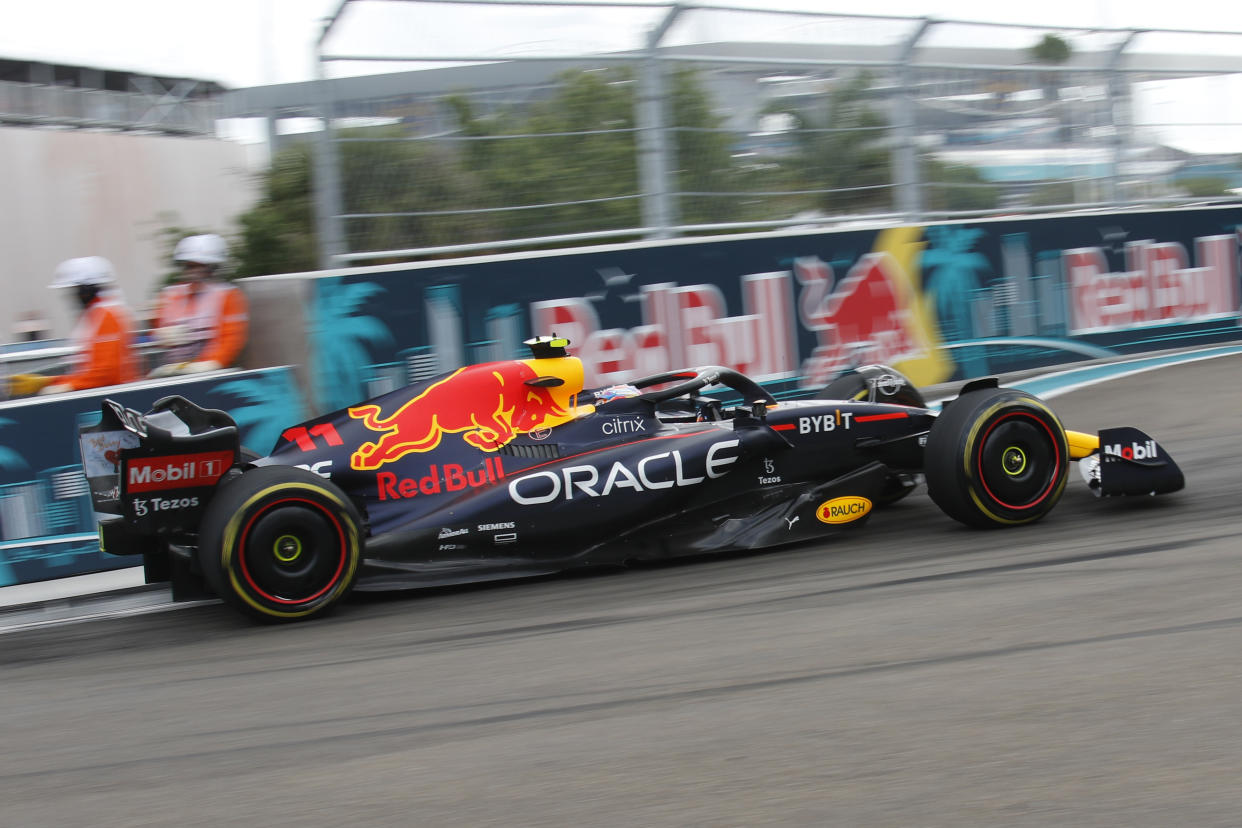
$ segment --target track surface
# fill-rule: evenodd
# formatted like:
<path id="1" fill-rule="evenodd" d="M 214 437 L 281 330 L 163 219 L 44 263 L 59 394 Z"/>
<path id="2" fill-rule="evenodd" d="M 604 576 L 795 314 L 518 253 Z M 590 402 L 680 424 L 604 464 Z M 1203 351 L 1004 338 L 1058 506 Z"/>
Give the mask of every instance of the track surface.
<path id="1" fill-rule="evenodd" d="M 1242 548 L 1237 535 L 1242 508 L 1242 358 L 1225 358 L 1137 376 L 1060 398 L 1053 405 L 1070 429 L 1129 424 L 1150 431 L 1184 467 L 1189 489 L 1162 500 L 1096 501 L 1075 476 L 1060 507 L 1040 525 L 1009 531 L 973 532 L 948 521 L 920 492 L 863 528 L 823 546 L 622 573 L 352 602 L 322 622 L 279 628 L 251 627 L 221 605 L 0 636 L 0 734 L 0 825 L 639 825 L 1098 826 L 1238 825 L 1242 808 Z"/>

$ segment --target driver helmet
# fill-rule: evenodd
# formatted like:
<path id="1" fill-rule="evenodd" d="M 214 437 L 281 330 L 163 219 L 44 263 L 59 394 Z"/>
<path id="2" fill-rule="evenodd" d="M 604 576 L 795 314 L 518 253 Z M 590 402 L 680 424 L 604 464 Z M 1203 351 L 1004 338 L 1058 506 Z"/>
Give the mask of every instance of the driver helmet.
<path id="1" fill-rule="evenodd" d="M 635 397 L 640 396 L 641 391 L 633 385 L 623 384 L 619 384 L 595 390 L 593 395 L 595 403 L 600 404 L 604 403 L 617 399 Z"/>

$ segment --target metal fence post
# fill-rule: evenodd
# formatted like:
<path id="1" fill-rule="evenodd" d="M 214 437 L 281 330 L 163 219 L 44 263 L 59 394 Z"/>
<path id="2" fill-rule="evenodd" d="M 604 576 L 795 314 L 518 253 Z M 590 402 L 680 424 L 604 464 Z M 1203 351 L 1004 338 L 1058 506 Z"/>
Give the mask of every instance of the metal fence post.
<path id="1" fill-rule="evenodd" d="M 932 20 L 923 17 L 914 33 L 903 42 L 899 58 L 898 87 L 894 117 L 894 135 L 893 164 L 896 189 L 895 210 L 912 221 L 917 220 L 923 211 L 922 180 L 915 137 L 916 125 L 913 94 L 914 74 L 911 62 L 918 42 L 933 24 Z"/>
<path id="2" fill-rule="evenodd" d="M 644 56 L 639 68 L 638 91 L 636 113 L 638 129 L 636 147 L 638 154 L 639 180 L 643 196 L 641 214 L 643 227 L 654 228 L 650 236 L 656 238 L 666 238 L 672 235 L 671 228 L 676 222 L 676 213 L 670 193 L 670 177 L 672 150 L 666 130 L 664 69 L 658 54 L 658 46 L 682 9 L 679 4 L 674 4 L 659 24 L 649 32 Z"/>
<path id="3" fill-rule="evenodd" d="M 316 89 L 322 126 L 316 137 L 314 153 L 314 170 L 313 183 L 318 243 L 318 266 L 322 269 L 331 269 L 343 263 L 340 257 L 347 253 L 342 218 L 342 203 L 339 158 L 333 140 L 333 125 L 334 103 L 330 79 L 326 78 L 320 51 L 317 47 L 316 75 Z"/>
<path id="4" fill-rule="evenodd" d="M 1109 109 L 1112 131 L 1111 141 L 1112 147 L 1111 167 L 1106 195 L 1106 200 L 1111 203 L 1124 201 L 1121 183 L 1121 173 L 1127 134 L 1134 129 L 1129 111 L 1130 101 L 1130 88 L 1119 68 L 1124 52 L 1140 32 L 1132 29 L 1110 54 L 1107 68 L 1109 97 L 1111 102 Z"/>

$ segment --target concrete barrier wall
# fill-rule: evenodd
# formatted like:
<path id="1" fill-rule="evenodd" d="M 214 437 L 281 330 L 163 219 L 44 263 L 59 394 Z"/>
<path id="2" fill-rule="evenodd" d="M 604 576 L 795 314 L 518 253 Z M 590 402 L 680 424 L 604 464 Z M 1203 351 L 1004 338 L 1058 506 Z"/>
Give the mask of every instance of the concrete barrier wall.
<path id="1" fill-rule="evenodd" d="M 554 331 L 573 340 L 573 352 L 586 362 L 588 384 L 604 384 L 676 367 L 721 363 L 749 373 L 783 394 L 807 393 L 852 363 L 892 363 L 921 385 L 1095 357 L 1242 338 L 1239 322 L 1239 229 L 1242 207 L 1151 212 L 1010 219 L 866 230 L 769 234 L 609 246 L 578 250 L 366 268 L 248 281 L 258 327 L 268 329 L 272 344 L 251 343 L 254 364 L 291 360 L 290 343 L 305 354 L 307 392 L 318 412 L 335 409 L 409 381 L 470 362 L 524 355 L 523 338 Z"/>

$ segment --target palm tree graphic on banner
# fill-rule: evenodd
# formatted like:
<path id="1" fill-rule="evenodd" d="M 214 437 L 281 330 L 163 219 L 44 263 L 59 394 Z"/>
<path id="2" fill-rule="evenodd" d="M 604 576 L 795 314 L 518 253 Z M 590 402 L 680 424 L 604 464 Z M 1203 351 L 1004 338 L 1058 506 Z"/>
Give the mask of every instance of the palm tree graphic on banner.
<path id="1" fill-rule="evenodd" d="M 313 384 L 316 404 L 322 410 L 338 410 L 365 398 L 365 369 L 371 361 L 366 344 L 379 345 L 393 341 L 391 333 L 379 319 L 355 314 L 358 309 L 385 289 L 381 286 L 370 282 L 346 283 L 339 277 L 330 277 L 316 281 L 311 324 L 313 355 Z"/>
<path id="2" fill-rule="evenodd" d="M 304 417 L 305 407 L 299 392 L 288 370 L 273 370 L 262 375 L 224 383 L 216 388 L 216 392 L 238 398 L 250 404 L 239 407 L 230 407 L 230 413 L 242 434 L 242 442 L 246 447 L 263 453 L 274 447 L 284 424 L 301 421 Z"/>
<path id="3" fill-rule="evenodd" d="M 971 250 L 983 233 L 981 229 L 956 226 L 927 227 L 926 233 L 933 246 L 922 254 L 922 264 L 931 274 L 927 289 L 933 293 L 941 338 L 946 342 L 962 342 L 976 337 L 973 315 L 975 292 L 979 286 L 979 277 L 975 274 L 987 274 L 990 270 L 990 264 L 984 254 Z M 969 348 L 958 358 L 968 376 L 977 376 L 987 372 L 985 355 L 977 348 Z"/>
<path id="4" fill-rule="evenodd" d="M 28 468 L 28 464 L 21 455 L 15 451 L 4 446 L 0 445 L 0 471 L 17 471 Z M 16 580 L 8 563 L 4 552 L 0 551 L 0 587 L 14 583 Z M 13 425 L 14 421 L 4 418 L 0 418 L 0 428 L 9 425 Z"/>
<path id="5" fill-rule="evenodd" d="M 9 471 L 16 471 L 22 469 L 28 468 L 28 465 L 22 456 L 15 451 L 0 444 L 0 470 Z M 14 421 L 4 418 L 0 418 L 0 427 L 14 424 Z"/>

